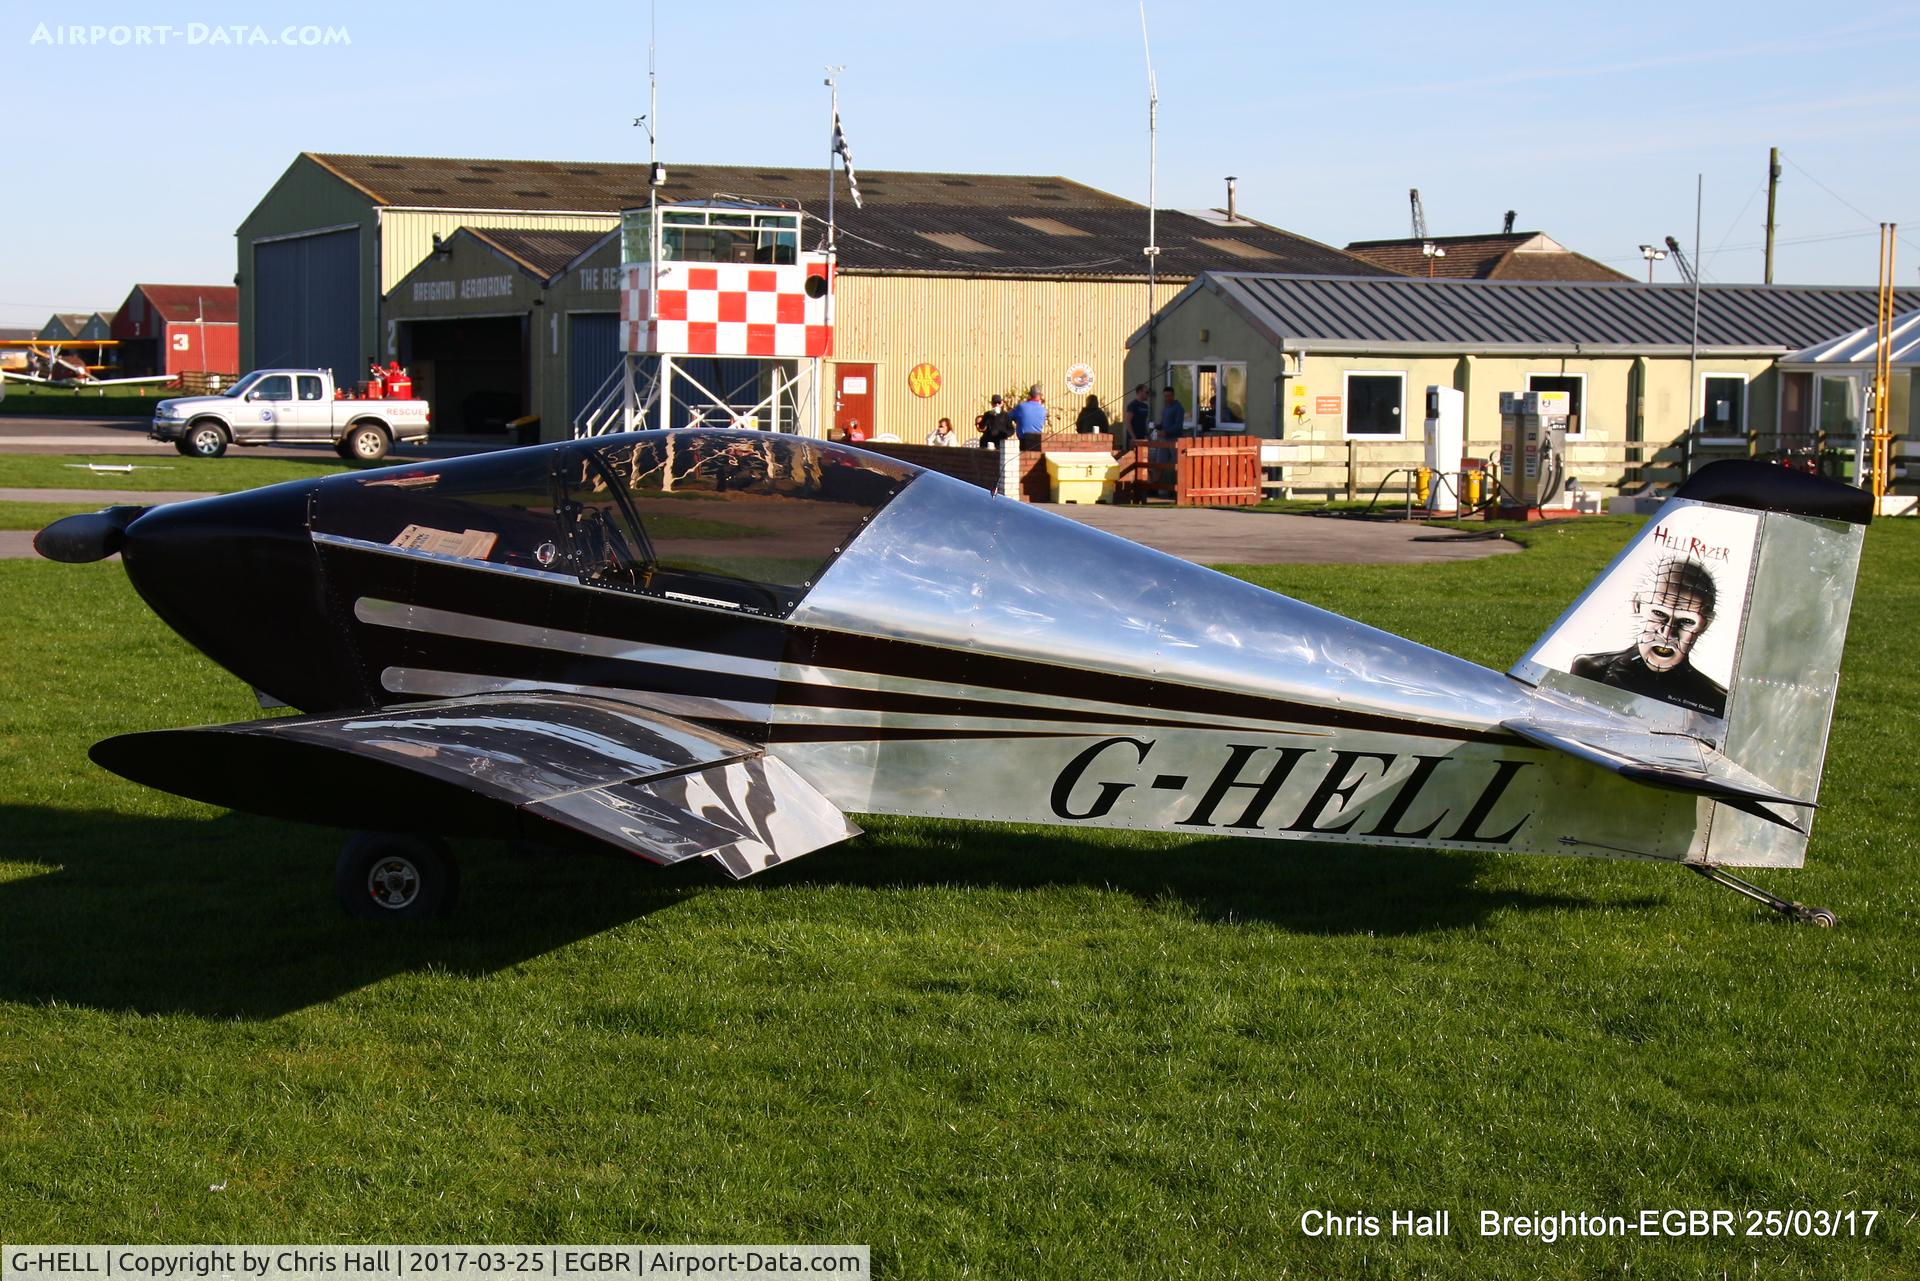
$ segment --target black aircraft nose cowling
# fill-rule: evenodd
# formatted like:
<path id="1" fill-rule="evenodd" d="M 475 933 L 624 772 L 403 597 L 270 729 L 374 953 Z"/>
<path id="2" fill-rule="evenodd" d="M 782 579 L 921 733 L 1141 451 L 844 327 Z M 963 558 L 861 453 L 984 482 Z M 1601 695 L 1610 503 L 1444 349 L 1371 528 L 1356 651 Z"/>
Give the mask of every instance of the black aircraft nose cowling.
<path id="1" fill-rule="evenodd" d="M 266 694 L 303 711 L 316 712 L 362 706 L 369 702 L 345 631 L 333 618 L 308 524 L 311 499 L 318 482 L 296 481 L 236 494 L 167 505 L 149 510 L 125 528 L 120 551 L 127 573 L 142 598 L 173 629 L 216 662 Z"/>

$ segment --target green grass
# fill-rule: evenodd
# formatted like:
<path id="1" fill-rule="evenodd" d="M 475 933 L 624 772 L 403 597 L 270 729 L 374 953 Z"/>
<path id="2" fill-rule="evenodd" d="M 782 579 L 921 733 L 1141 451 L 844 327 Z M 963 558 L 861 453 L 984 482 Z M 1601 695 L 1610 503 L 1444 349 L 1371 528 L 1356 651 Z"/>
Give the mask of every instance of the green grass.
<path id="1" fill-rule="evenodd" d="M 87 390 L 73 390 L 39 387 L 7 381 L 0 402 L 0 416 L 70 417 L 105 417 L 120 416 L 151 417 L 154 407 L 160 400 L 183 395 L 180 390 L 160 384 Z"/>
<path id="2" fill-rule="evenodd" d="M 351 468 L 343 462 L 284 458 L 225 457 L 214 459 L 187 458 L 172 452 L 135 455 L 44 455 L 0 454 L 0 488 L 47 488 L 156 491 L 189 491 L 229 493 L 294 479 L 316 479 Z M 132 471 L 96 471 L 86 464 L 99 464 L 112 467 L 132 465 Z"/>
<path id="3" fill-rule="evenodd" d="M 0 530 L 38 530 L 67 515 L 98 510 L 103 504 L 78 504 L 0 501 Z"/>
<path id="4" fill-rule="evenodd" d="M 327 892 L 335 834 L 223 812 L 127 784 L 87 764 L 86 746 L 112 732 L 255 717 L 251 697 L 144 611 L 117 567 L 0 562 L 0 781 L 0 1234 L 13 1241 L 467 1240 L 866 1241 L 882 1277 L 1893 1277 L 1920 1274 L 1914 1223 L 1920 1172 L 1916 797 L 1906 769 L 1920 731 L 1910 635 L 1920 608 L 1920 525 L 1871 529 L 1809 868 L 1763 879 L 1842 915 L 1837 931 L 1791 926 L 1672 867 L 1573 860 L 1450 856 L 920 821 L 869 820 L 867 836 L 738 885 L 611 860 L 524 859 L 475 845 L 459 916 L 410 932 L 343 921 Z M 1492 561 L 1403 567 L 1259 567 L 1245 576 L 1498 667 L 1515 659 L 1619 545 L 1628 521 L 1519 532 L 1529 551 Z M 1481 1241 L 1474 1211 L 1847 1207 L 1883 1211 L 1870 1240 Z M 1302 1212 L 1452 1208 L 1451 1239 L 1307 1239 Z"/>

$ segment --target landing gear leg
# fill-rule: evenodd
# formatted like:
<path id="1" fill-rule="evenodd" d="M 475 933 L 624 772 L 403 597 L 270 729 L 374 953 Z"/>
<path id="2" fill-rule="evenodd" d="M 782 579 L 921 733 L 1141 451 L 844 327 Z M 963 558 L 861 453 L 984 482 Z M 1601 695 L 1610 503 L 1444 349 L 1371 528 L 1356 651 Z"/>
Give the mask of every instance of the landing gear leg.
<path id="1" fill-rule="evenodd" d="M 1714 865 L 1689 863 L 1688 867 L 1696 873 L 1715 883 L 1733 890 L 1801 923 L 1808 923 L 1824 928 L 1834 927 L 1837 923 L 1837 916 L 1829 909 L 1809 907 L 1796 901 L 1781 898 Z"/>

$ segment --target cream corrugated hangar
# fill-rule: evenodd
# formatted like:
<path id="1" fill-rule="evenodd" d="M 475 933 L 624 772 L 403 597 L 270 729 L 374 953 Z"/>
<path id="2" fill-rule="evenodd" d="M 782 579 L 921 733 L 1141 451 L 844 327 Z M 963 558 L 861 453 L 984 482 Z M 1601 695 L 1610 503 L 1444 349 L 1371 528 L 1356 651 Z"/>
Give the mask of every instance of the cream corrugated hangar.
<path id="1" fill-rule="evenodd" d="M 319 366 L 359 372 L 371 358 L 410 360 L 441 431 L 491 433 L 536 415 L 540 437 L 561 438 L 617 362 L 619 211 L 648 203 L 646 165 L 301 154 L 237 230 L 243 363 Z M 861 171 L 862 207 L 837 202 L 836 330 L 829 375 L 840 419 L 858 417 L 867 430 L 917 442 L 944 416 L 964 432 L 991 395 L 1041 385 L 1063 430 L 1091 393 L 1115 413 L 1124 401 L 1125 338 L 1147 318 L 1146 207 L 1060 177 Z M 1392 274 L 1338 249 L 1223 211 L 1158 211 L 1158 302 L 1166 302 L 1203 270 L 1236 268 L 1347 276 Z M 825 229 L 826 170 L 668 165 L 662 202 L 722 199 L 803 209 L 810 247 Z M 457 321 L 474 340 L 462 353 L 444 346 Z"/>

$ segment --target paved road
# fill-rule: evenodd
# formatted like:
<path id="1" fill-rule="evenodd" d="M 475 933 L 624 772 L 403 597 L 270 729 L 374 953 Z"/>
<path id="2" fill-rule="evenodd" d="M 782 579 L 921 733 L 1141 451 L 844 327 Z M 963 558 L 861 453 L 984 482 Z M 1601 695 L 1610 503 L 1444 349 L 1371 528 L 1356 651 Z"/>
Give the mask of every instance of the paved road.
<path id="1" fill-rule="evenodd" d="M 1198 563 L 1408 563 L 1472 559 L 1519 550 L 1515 543 L 1499 539 L 1456 540 L 1419 525 L 1214 509 L 1116 506 L 1047 505 L 1048 510 Z M 172 445 L 146 440 L 146 419 L 0 418 L 0 452 L 100 454 L 173 454 Z M 156 503 L 203 496 L 102 490 L 0 490 L 0 501 L 47 501 L 80 504 Z M 451 456 L 499 446 L 498 442 L 455 439 L 395 452 L 395 459 Z M 332 457 L 331 447 L 323 445 L 263 446 L 245 453 L 277 457 Z M 30 531 L 0 531 L 0 558 L 32 555 Z"/>
<path id="2" fill-rule="evenodd" d="M 121 454 L 177 456 L 172 444 L 147 439 L 149 419 L 116 417 L 88 418 L 0 416 L 0 452 L 50 454 Z M 442 439 L 418 446 L 397 446 L 391 455 L 396 461 L 457 455 L 501 446 L 501 440 Z M 236 447 L 232 452 L 240 456 L 334 459 L 333 447 L 324 443 Z"/>
<path id="3" fill-rule="evenodd" d="M 1045 509 L 1201 564 L 1334 563 L 1404 563 L 1472 559 L 1519 550 L 1517 543 L 1496 539 L 1455 539 L 1417 525 L 1219 510 L 1064 505 L 1049 505 Z M 119 503 L 157 504 L 207 496 L 203 494 L 97 490 L 41 490 L 0 488 L 0 501 L 40 501 L 107 506 Z M 0 531 L 0 558 L 32 556 L 30 531 Z"/>
<path id="4" fill-rule="evenodd" d="M 1088 505 L 1047 505 L 1045 509 L 1201 564 L 1380 564 L 1474 559 L 1521 550 L 1516 543 L 1502 539 L 1452 537 L 1451 533 L 1414 524 L 1217 509 Z"/>

